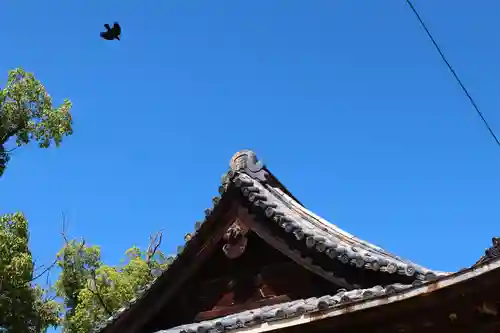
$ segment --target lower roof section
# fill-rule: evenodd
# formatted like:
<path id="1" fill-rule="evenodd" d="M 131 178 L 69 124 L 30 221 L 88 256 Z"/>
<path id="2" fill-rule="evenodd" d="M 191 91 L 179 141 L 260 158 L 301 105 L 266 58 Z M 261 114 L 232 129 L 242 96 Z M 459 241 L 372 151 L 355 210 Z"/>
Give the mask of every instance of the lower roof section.
<path id="1" fill-rule="evenodd" d="M 391 294 L 411 287 L 411 285 L 404 285 L 397 284 L 384 287 L 378 286 L 367 289 L 359 289 L 348 291 L 343 290 L 334 295 L 326 295 L 322 297 L 297 300 L 246 311 L 219 318 L 213 320 L 190 324 L 156 332 L 157 333 L 199 333 L 224 332 L 239 329 L 257 327 L 267 323 L 275 322 L 288 318 L 298 318 L 305 314 L 320 311 L 324 311 L 347 303 L 361 300 L 367 298 Z"/>
<path id="2" fill-rule="evenodd" d="M 493 262 L 488 262 L 454 274 L 442 277 L 434 281 L 423 284 L 406 285 L 396 284 L 384 287 L 378 286 L 372 288 L 347 291 L 340 291 L 334 295 L 328 295 L 321 297 L 294 301 L 242 312 L 213 320 L 184 325 L 156 332 L 157 333 L 201 333 L 224 332 L 230 331 L 236 333 L 250 332 L 255 333 L 266 332 L 309 323 L 317 321 L 340 316 L 344 314 L 386 306 L 399 302 L 403 302 L 447 288 L 451 288 L 465 282 L 482 277 L 494 271 L 500 272 L 500 259 Z M 499 280 L 496 275 L 494 279 Z"/>

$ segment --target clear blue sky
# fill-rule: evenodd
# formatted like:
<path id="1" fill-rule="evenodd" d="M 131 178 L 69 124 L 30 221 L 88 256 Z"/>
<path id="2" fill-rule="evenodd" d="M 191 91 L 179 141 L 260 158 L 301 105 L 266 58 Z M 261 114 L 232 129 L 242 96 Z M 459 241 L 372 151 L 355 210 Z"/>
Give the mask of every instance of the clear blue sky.
<path id="1" fill-rule="evenodd" d="M 62 149 L 40 150 L 33 146 L 17 151 L 1 183 L 0 212 L 25 211 L 30 221 L 33 252 L 39 263 L 49 263 L 60 246 L 61 211 L 70 219 L 70 234 L 102 246 L 105 261 L 116 264 L 126 249 L 134 244 L 145 246 L 150 232 L 165 228 L 164 251 L 172 252 L 210 204 L 233 153 L 244 148 L 253 148 L 290 190 L 312 210 L 358 236 L 431 268 L 450 271 L 472 264 L 498 232 L 500 217 L 500 151 L 452 78 L 404 1 L 298 1 L 294 0 L 252 1 L 20 1 L 6 1 L 0 13 L 0 30 L 4 49 L 0 54 L 0 68 L 4 82 L 8 69 L 20 66 L 34 73 L 45 85 L 57 103 L 67 96 L 74 102 L 74 135 L 64 142 Z M 416 6 L 495 129 L 500 133 L 499 1 L 488 0 L 478 5 L 473 1 L 416 1 Z M 99 38 L 103 23 L 119 20 L 124 31 L 121 42 L 106 42 Z"/>

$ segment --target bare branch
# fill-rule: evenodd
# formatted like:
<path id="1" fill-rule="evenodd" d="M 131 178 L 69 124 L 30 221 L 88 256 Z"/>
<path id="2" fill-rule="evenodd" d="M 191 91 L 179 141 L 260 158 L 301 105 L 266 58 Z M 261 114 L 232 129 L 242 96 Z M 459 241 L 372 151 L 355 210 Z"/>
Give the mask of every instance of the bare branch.
<path id="1" fill-rule="evenodd" d="M 158 249 L 162 242 L 163 230 L 161 230 L 152 235 L 150 235 L 150 241 L 146 255 L 146 262 L 149 266 L 151 260 L 156 253 Z"/>
<path id="2" fill-rule="evenodd" d="M 66 234 L 67 221 L 66 216 L 64 212 L 61 213 L 62 217 L 62 229 L 61 234 L 66 244 L 66 246 L 69 242 L 67 237 Z"/>
<path id="3" fill-rule="evenodd" d="M 18 149 L 19 148 L 21 147 L 19 146 L 17 146 L 11 149 L 3 151 L 6 153 L 11 153 Z"/>

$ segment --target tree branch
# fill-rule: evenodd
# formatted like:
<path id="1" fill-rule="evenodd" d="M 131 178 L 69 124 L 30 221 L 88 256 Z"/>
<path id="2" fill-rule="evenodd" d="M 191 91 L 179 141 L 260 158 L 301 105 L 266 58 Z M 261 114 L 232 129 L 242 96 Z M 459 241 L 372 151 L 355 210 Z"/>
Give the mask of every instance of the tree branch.
<path id="1" fill-rule="evenodd" d="M 159 230 L 155 235 L 150 235 L 150 241 L 146 255 L 146 262 L 149 266 L 153 257 L 156 253 L 158 249 L 162 242 L 162 240 L 163 230 Z"/>
<path id="2" fill-rule="evenodd" d="M 17 285 L 13 285 L 13 289 L 18 289 L 22 288 L 26 286 L 26 284 L 30 283 L 38 279 L 47 273 L 53 268 L 54 268 L 58 261 L 57 257 L 52 263 L 41 272 L 35 275 L 35 276 L 28 280 L 24 281 Z M 66 219 L 65 221 L 64 213 L 63 215 L 63 230 L 62 232 L 65 239 L 67 242 L 67 239 L 64 233 Z M 84 244 L 85 244 L 83 240 L 79 250 L 83 249 Z M 40 270 L 45 265 L 41 265 L 39 267 Z M 34 273 L 37 269 L 33 269 Z"/>
<path id="3" fill-rule="evenodd" d="M 93 280 L 94 284 L 96 290 L 95 291 L 90 288 L 89 289 L 98 299 L 100 303 L 105 311 L 109 316 L 112 316 L 112 312 L 108 309 L 100 293 L 96 277 L 95 271 L 93 269 L 91 272 L 91 276 Z"/>

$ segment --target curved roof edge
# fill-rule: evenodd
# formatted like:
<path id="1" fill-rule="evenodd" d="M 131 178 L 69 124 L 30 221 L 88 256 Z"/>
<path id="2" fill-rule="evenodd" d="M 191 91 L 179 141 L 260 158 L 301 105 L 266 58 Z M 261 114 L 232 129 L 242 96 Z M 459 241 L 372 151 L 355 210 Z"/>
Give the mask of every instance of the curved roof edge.
<path id="1" fill-rule="evenodd" d="M 296 238 L 304 240 L 308 247 L 324 253 L 332 259 L 336 259 L 345 264 L 350 264 L 362 268 L 394 274 L 413 276 L 418 280 L 426 281 L 451 273 L 446 273 L 429 269 L 416 264 L 392 254 L 377 246 L 354 236 L 321 218 L 304 207 L 263 164 L 252 150 L 242 150 L 234 155 L 230 163 L 231 170 L 228 175 L 229 180 L 241 188 L 242 194 L 254 205 L 263 209 L 266 216 L 276 222 L 286 231 L 294 234 Z"/>

